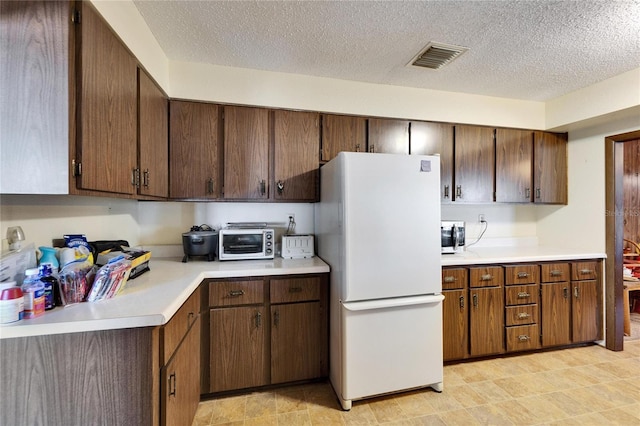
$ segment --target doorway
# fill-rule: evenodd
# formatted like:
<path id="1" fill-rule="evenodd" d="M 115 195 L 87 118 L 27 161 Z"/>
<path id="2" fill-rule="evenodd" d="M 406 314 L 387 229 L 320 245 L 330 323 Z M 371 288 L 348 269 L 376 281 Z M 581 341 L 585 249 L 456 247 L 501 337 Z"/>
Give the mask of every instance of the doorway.
<path id="1" fill-rule="evenodd" d="M 606 267 L 605 278 L 605 300 L 606 314 L 605 318 L 606 338 L 605 344 L 608 349 L 618 351 L 623 350 L 624 340 L 623 317 L 623 252 L 625 212 L 624 195 L 624 144 L 635 140 L 640 139 L 640 131 L 635 131 L 605 138 L 605 180 L 606 194 L 605 198 L 606 212 L 606 250 L 607 258 L 605 262 Z"/>

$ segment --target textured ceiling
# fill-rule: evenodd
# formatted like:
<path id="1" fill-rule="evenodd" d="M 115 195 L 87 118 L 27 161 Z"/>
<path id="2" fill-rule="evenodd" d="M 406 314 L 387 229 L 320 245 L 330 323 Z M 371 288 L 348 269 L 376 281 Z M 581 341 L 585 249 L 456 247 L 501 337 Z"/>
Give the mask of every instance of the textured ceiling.
<path id="1" fill-rule="evenodd" d="M 631 70 L 640 67 L 640 0 L 556 1 L 539 0 L 415 1 L 235 1 L 133 0 L 169 60 L 193 62 L 377 83 L 537 101 L 548 100 Z M 463 46 L 471 49 L 443 68 L 434 70 L 406 66 L 430 41 Z"/>

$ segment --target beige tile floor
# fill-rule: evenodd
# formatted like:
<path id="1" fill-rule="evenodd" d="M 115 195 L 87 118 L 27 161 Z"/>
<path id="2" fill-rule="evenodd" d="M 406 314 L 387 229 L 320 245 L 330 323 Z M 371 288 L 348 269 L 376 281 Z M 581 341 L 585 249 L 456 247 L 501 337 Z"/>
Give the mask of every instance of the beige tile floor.
<path id="1" fill-rule="evenodd" d="M 640 340 L 625 342 L 625 350 L 621 352 L 609 351 L 597 345 L 449 365 L 444 367 L 444 392 L 440 394 L 428 389 L 354 402 L 350 412 L 342 411 L 329 383 L 308 384 L 209 400 L 200 403 L 193 425 L 374 425 L 379 424 L 402 425 L 543 425 L 551 424 L 570 425 L 640 425 Z"/>

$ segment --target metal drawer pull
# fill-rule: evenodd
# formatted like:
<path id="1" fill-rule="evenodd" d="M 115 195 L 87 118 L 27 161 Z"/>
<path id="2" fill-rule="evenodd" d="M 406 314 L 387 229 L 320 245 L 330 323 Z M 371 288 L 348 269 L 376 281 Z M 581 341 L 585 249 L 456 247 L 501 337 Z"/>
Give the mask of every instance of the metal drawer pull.
<path id="1" fill-rule="evenodd" d="M 518 278 L 525 278 L 529 276 L 529 273 L 525 272 L 518 272 L 517 275 Z"/>
<path id="2" fill-rule="evenodd" d="M 579 289 L 578 287 L 574 287 L 574 294 L 575 298 L 579 298 Z"/>
<path id="3" fill-rule="evenodd" d="M 519 334 L 518 339 L 520 342 L 524 342 L 530 340 L 530 337 L 526 335 L 520 335 Z"/>
<path id="4" fill-rule="evenodd" d="M 590 269 L 582 269 L 578 272 L 581 274 L 590 274 L 594 273 L 594 271 Z"/>
<path id="5" fill-rule="evenodd" d="M 530 314 L 526 313 L 518 313 L 517 317 L 519 318 L 517 319 L 525 319 L 530 317 Z"/>
<path id="6" fill-rule="evenodd" d="M 518 298 L 527 298 L 531 297 L 530 293 L 526 292 L 518 292 Z"/>
<path id="7" fill-rule="evenodd" d="M 176 394 L 176 377 L 175 373 L 173 373 L 169 376 L 168 381 L 169 396 L 175 396 Z"/>
<path id="8" fill-rule="evenodd" d="M 289 293 L 294 293 L 301 292 L 303 291 L 302 287 L 289 287 Z"/>
<path id="9" fill-rule="evenodd" d="M 447 276 L 445 277 L 444 278 L 444 282 L 447 283 L 451 283 L 456 281 L 457 279 L 456 277 L 452 276 Z"/>
<path id="10" fill-rule="evenodd" d="M 568 297 L 568 289 L 569 288 L 565 287 L 563 289 L 563 294 L 565 299 L 569 298 Z"/>
<path id="11" fill-rule="evenodd" d="M 474 307 L 477 307 L 478 305 L 478 298 L 477 294 L 473 294 L 473 303 Z"/>
<path id="12" fill-rule="evenodd" d="M 490 274 L 485 274 L 481 276 L 481 281 L 489 281 L 493 279 L 493 276 Z"/>
<path id="13" fill-rule="evenodd" d="M 558 276 L 562 276 L 563 274 L 561 270 L 551 270 L 550 273 L 550 275 L 555 277 Z"/>
<path id="14" fill-rule="evenodd" d="M 461 310 L 462 309 L 464 308 L 464 296 L 460 296 L 459 301 Z"/>
<path id="15" fill-rule="evenodd" d="M 255 316 L 255 322 L 256 328 L 259 328 L 261 325 L 261 318 L 262 316 L 260 312 L 257 312 Z"/>
<path id="16" fill-rule="evenodd" d="M 230 297 L 237 297 L 242 296 L 246 293 L 242 290 L 232 290 L 228 293 Z"/>

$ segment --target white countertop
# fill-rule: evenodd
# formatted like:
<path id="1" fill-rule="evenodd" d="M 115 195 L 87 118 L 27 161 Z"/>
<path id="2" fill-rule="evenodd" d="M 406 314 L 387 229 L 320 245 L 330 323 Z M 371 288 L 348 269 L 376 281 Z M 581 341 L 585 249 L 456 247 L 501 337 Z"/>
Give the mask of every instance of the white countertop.
<path id="1" fill-rule="evenodd" d="M 0 326 L 0 339 L 44 335 L 164 325 L 170 319 L 204 279 L 253 276 L 323 273 L 329 272 L 329 266 L 317 256 L 309 259 L 286 259 L 215 262 L 197 261 L 183 263 L 178 259 L 151 259 L 149 271 L 134 279 L 127 282 L 125 287 L 115 298 L 91 303 L 86 302 L 62 307 L 57 307 L 38 318 L 19 321 L 12 324 Z"/>
<path id="2" fill-rule="evenodd" d="M 470 248 L 462 253 L 442 255 L 442 266 L 459 266 L 477 264 L 512 263 L 529 262 L 560 261 L 574 260 L 595 259 L 606 258 L 606 253 L 597 252 L 574 249 L 539 246 L 527 246 L 523 247 L 502 247 Z"/>

